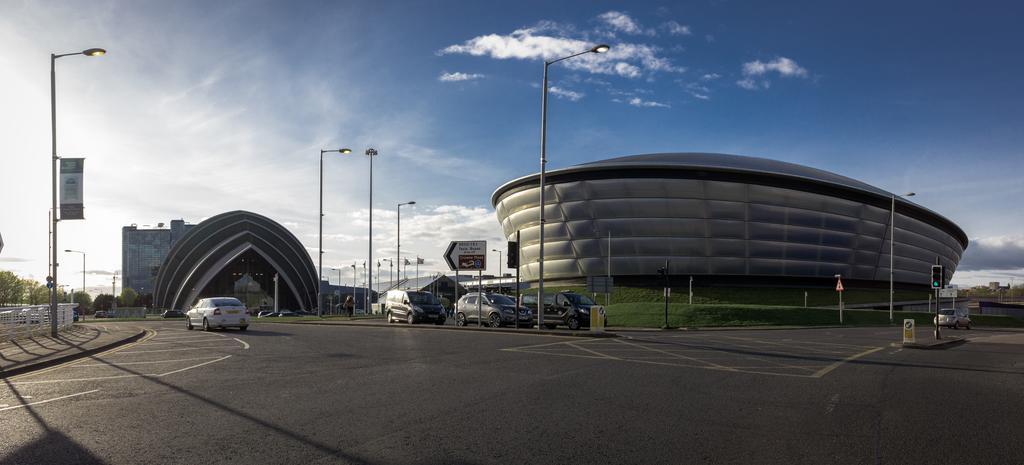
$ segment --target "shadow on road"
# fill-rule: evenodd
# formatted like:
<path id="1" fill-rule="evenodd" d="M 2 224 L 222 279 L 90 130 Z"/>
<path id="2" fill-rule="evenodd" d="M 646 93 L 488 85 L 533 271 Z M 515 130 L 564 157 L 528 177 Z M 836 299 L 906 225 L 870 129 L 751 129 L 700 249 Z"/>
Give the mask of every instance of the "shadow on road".
<path id="1" fill-rule="evenodd" d="M 13 465 L 61 463 L 72 463 L 86 465 L 98 465 L 105 464 L 105 462 L 61 432 L 52 429 L 32 407 L 32 405 L 24 408 L 32 418 L 44 431 L 43 436 L 12 451 L 0 459 L 0 465 Z M 21 404 L 26 404 L 26 400 L 9 380 L 4 378 L 4 382 Z"/>

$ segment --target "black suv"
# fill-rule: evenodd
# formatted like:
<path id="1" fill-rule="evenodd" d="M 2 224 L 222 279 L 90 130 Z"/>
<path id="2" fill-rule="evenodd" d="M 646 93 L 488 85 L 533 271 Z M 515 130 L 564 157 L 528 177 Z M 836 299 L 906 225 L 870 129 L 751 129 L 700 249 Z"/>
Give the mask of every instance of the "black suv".
<path id="1" fill-rule="evenodd" d="M 544 326 L 549 329 L 553 329 L 558 325 L 563 325 L 574 331 L 584 327 L 589 327 L 590 321 L 590 309 L 597 304 L 587 296 L 569 291 L 563 291 L 553 295 L 545 295 L 544 301 Z M 523 304 L 535 313 L 537 308 L 537 294 L 524 294 L 523 299 Z"/>

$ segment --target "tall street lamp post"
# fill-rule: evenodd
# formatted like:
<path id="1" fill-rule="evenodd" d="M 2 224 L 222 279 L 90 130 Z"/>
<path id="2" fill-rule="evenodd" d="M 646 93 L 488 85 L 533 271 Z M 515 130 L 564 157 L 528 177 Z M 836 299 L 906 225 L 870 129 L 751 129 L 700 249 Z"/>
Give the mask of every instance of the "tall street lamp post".
<path id="1" fill-rule="evenodd" d="M 322 259 L 324 254 L 322 245 L 323 243 L 323 178 L 323 155 L 326 153 L 336 152 L 342 154 L 348 154 L 352 151 L 347 148 L 340 148 L 342 149 L 320 150 L 319 175 L 319 229 L 318 273 L 319 276 L 318 281 L 317 304 L 317 315 L 322 317 L 322 278 L 323 272 Z"/>
<path id="2" fill-rule="evenodd" d="M 498 265 L 499 263 L 498 285 L 498 294 L 502 293 L 502 251 L 498 249 L 492 249 L 493 252 L 497 252 L 499 254 L 499 258 Z"/>
<path id="3" fill-rule="evenodd" d="M 368 262 L 373 264 L 373 242 L 372 227 L 373 205 L 373 158 L 379 154 L 374 148 L 369 148 L 365 151 L 365 155 L 369 158 L 369 223 L 368 252 Z M 372 290 L 372 273 L 367 273 L 366 288 L 367 289 L 365 310 L 366 314 L 371 314 L 371 305 L 373 302 L 371 294 Z M 366 262 L 364 262 L 364 267 L 366 266 Z"/>
<path id="4" fill-rule="evenodd" d="M 80 52 L 60 54 L 51 54 L 51 100 L 52 170 L 52 203 L 51 228 L 52 228 L 50 249 L 51 253 L 51 264 L 50 275 L 54 284 L 50 289 L 50 335 L 55 338 L 58 334 L 57 315 L 57 286 L 56 288 L 58 261 L 57 256 L 58 252 L 57 239 L 58 208 L 57 201 L 57 175 L 58 167 L 56 117 L 55 88 L 55 60 L 62 57 L 80 55 L 95 57 L 105 55 L 106 51 L 101 48 L 91 48 Z"/>
<path id="5" fill-rule="evenodd" d="M 539 204 L 540 216 L 539 220 L 540 226 L 538 272 L 538 327 L 543 326 L 544 286 L 544 268 L 545 206 L 545 195 L 544 191 L 545 183 L 546 151 L 546 133 L 548 90 L 548 68 L 552 64 L 588 53 L 606 53 L 609 49 L 608 45 L 602 44 L 585 51 L 550 61 L 546 60 L 544 66 L 542 92 L 542 113 L 540 170 L 539 183 L 540 187 Z"/>
<path id="6" fill-rule="evenodd" d="M 402 260 L 400 253 L 400 235 L 401 213 L 401 207 L 405 205 L 414 205 L 417 203 L 414 201 L 405 202 L 397 204 L 397 231 L 396 238 L 397 242 L 396 247 L 396 259 L 401 267 Z"/>
<path id="7" fill-rule="evenodd" d="M 896 194 L 892 194 L 891 218 L 890 223 L 890 269 L 890 291 L 889 316 L 890 324 L 893 324 L 894 292 L 894 237 L 895 205 Z M 904 193 L 902 197 L 911 197 L 917 194 L 913 192 Z"/>
<path id="8" fill-rule="evenodd" d="M 393 288 L 394 286 L 393 271 L 394 264 L 393 259 L 387 258 L 385 258 L 381 260 L 383 261 L 387 261 L 389 264 L 389 288 Z M 379 278 L 378 281 L 379 283 Z"/>

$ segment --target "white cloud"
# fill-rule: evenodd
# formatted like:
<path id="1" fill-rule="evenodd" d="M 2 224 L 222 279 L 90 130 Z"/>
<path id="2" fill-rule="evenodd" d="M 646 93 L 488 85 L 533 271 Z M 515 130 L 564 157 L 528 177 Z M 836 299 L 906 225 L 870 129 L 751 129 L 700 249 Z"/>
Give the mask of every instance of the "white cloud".
<path id="1" fill-rule="evenodd" d="M 736 81 L 736 84 L 740 87 L 744 89 L 751 90 L 756 90 L 758 87 L 757 82 L 750 78 L 745 78 L 740 80 Z"/>
<path id="2" fill-rule="evenodd" d="M 442 82 L 455 82 L 472 80 L 481 79 L 485 77 L 485 75 L 475 73 L 471 74 L 460 72 L 456 72 L 452 73 L 443 73 L 438 79 Z"/>
<path id="3" fill-rule="evenodd" d="M 645 30 L 631 17 L 626 13 L 615 11 L 609 11 L 598 16 L 599 19 L 616 31 L 631 34 L 636 34 L 655 35 L 654 30 Z"/>
<path id="4" fill-rule="evenodd" d="M 641 75 L 640 69 L 637 67 L 624 62 L 620 62 L 615 64 L 614 68 L 616 73 L 621 76 L 629 78 L 635 78 Z"/>
<path id="5" fill-rule="evenodd" d="M 567 99 L 571 101 L 575 102 L 583 98 L 585 94 L 578 92 L 561 88 L 554 86 L 549 86 L 549 93 L 557 97 Z"/>
<path id="6" fill-rule="evenodd" d="M 451 45 L 438 51 L 438 55 L 455 54 L 463 54 L 475 56 L 486 56 L 494 59 L 547 60 L 555 59 L 575 54 L 593 47 L 593 42 L 560 36 L 542 35 L 550 30 L 548 26 L 536 27 L 518 29 L 507 35 L 491 34 L 474 37 L 461 44 Z M 615 43 L 607 53 L 588 53 L 563 62 L 566 67 L 595 74 L 618 75 L 630 77 L 637 77 L 655 72 L 685 72 L 685 68 L 674 65 L 670 59 L 660 56 L 658 47 L 645 44 Z M 618 63 L 626 63 L 634 68 L 624 68 Z M 630 72 L 635 69 L 636 73 Z"/>
<path id="7" fill-rule="evenodd" d="M 719 79 L 722 76 L 716 73 L 708 73 L 701 76 L 701 79 L 706 81 L 715 80 Z"/>
<path id="8" fill-rule="evenodd" d="M 776 59 L 768 62 L 755 61 L 744 63 L 743 68 L 743 74 L 746 76 L 760 76 L 768 73 L 774 71 L 785 77 L 806 77 L 808 73 L 806 69 L 800 66 L 794 60 L 784 57 L 777 57 Z"/>
<path id="9" fill-rule="evenodd" d="M 1015 269 L 1024 268 L 1024 235 L 1015 235 L 1011 236 L 997 236 L 972 239 L 970 243 L 957 270 L 978 270 Z"/>
<path id="10" fill-rule="evenodd" d="M 675 21 L 670 21 L 664 24 L 671 35 L 692 35 L 689 25 L 683 25 Z"/>
<path id="11" fill-rule="evenodd" d="M 631 105 L 638 107 L 652 107 L 667 108 L 671 108 L 671 106 L 667 104 L 659 102 L 654 101 L 644 100 L 638 97 L 634 97 L 627 102 Z"/>

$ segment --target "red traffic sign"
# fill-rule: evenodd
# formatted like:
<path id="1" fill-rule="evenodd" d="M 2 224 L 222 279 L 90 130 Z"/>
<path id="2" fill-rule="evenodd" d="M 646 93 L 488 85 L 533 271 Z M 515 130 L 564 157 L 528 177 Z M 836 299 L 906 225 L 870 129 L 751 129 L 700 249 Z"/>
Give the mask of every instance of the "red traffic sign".
<path id="1" fill-rule="evenodd" d="M 842 283 L 841 278 L 838 278 L 836 287 L 836 291 L 840 292 L 844 291 L 844 288 Z"/>

